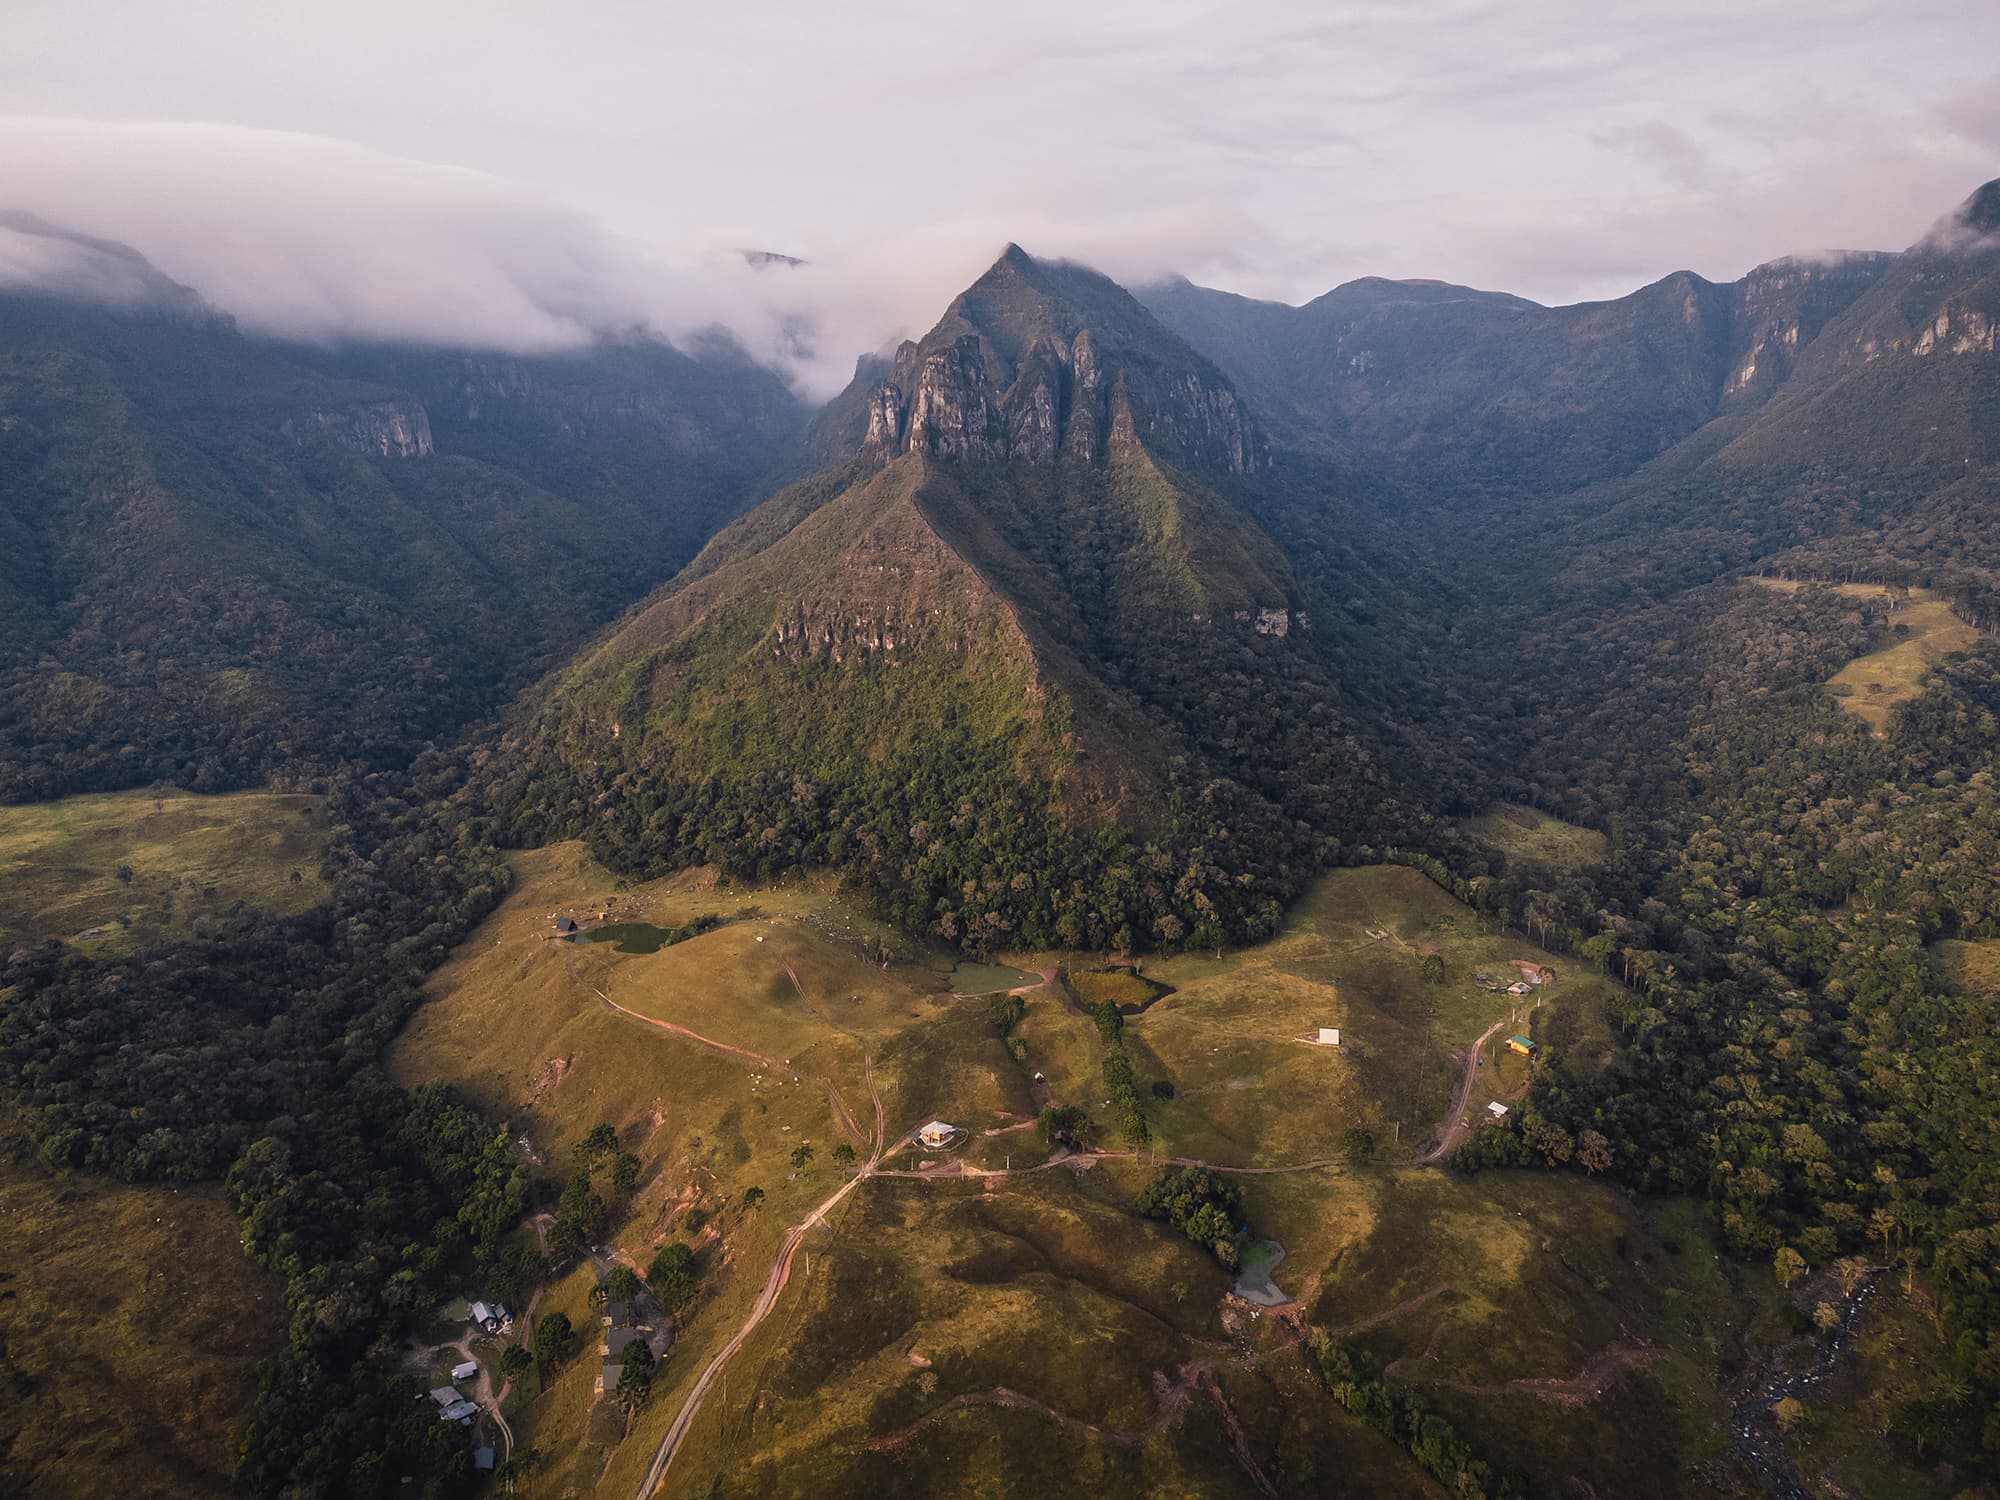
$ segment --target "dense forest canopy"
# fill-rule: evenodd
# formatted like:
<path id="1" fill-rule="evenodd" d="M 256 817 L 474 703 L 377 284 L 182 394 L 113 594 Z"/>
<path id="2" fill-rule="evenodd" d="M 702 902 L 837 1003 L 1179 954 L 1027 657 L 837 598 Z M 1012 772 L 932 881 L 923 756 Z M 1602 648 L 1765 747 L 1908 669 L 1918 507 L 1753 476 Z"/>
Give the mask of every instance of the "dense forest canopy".
<path id="1" fill-rule="evenodd" d="M 1403 860 L 1497 919 L 1622 979 L 1619 1060 L 1590 1078 L 1551 1061 L 1509 1120 L 1478 1132 L 1455 1166 L 1606 1170 L 1640 1191 L 1705 1195 L 1731 1248 L 1788 1275 L 1858 1256 L 1935 1285 L 1953 1385 L 1898 1419 L 1922 1442 L 1945 1430 L 2000 1456 L 2000 995 L 1966 986 L 1935 955 L 1939 939 L 2000 939 L 2000 647 L 1987 640 L 1938 662 L 1877 735 L 1826 686 L 1848 662 L 1897 641 L 1903 590 L 1931 589 L 1973 627 L 2000 625 L 1999 189 L 1960 210 L 1962 235 L 1790 281 L 1766 268 L 1732 287 L 1667 283 L 1575 319 L 1462 289 L 1349 288 L 1303 320 L 1173 289 L 1143 307 L 1100 276 L 1009 252 L 927 338 L 866 369 L 812 440 L 832 466 L 733 520 L 781 477 L 798 414 L 787 392 L 732 357 L 612 349 L 584 368 L 275 350 L 183 306 L 120 315 L 41 302 L 0 303 L 0 500 L 21 543 L 0 566 L 0 797 L 172 780 L 203 789 L 313 779 L 331 788 L 330 898 L 303 917 L 240 912 L 200 937 L 98 961 L 57 942 L 3 956 L 0 1079 L 50 1162 L 146 1181 L 226 1180 L 252 1255 L 285 1278 L 293 1323 L 244 1440 L 238 1479 L 254 1495 L 457 1493 L 474 1477 L 382 1355 L 467 1267 L 505 1288 L 541 1271 L 500 1252 L 526 1190 L 503 1128 L 440 1089 L 396 1090 L 378 1064 L 431 972 L 503 893 L 505 844 L 577 835 L 614 870 L 643 876 L 703 863 L 741 880 L 828 869 L 922 941 L 958 951 L 1215 949 L 1270 935 L 1309 875 L 1331 863 Z M 1326 1389 L 1439 1472 L 1470 1472 L 1471 1450 L 1337 1342 L 1317 1345 Z M 1604 858 L 1574 870 L 1503 860 L 1457 823 L 1499 799 L 1528 802 L 1606 835 Z M 1182 1172 L 1144 1202 L 1228 1262 L 1237 1252 L 1230 1185 Z M 1105 1069 L 1132 1144 L 1146 1140 L 1145 1105 L 1121 1045 Z M 631 611 L 490 725 L 483 716 L 627 605 Z M 1522 414 L 1513 360 L 1530 359 L 1564 423 Z M 1269 440 L 1239 392 L 1292 391 Z M 1739 374 L 1773 336 L 1789 352 L 1759 383 Z M 1398 420 L 1416 436 L 1394 463 L 1373 449 Z M 683 575 L 641 598 L 720 529 Z"/>

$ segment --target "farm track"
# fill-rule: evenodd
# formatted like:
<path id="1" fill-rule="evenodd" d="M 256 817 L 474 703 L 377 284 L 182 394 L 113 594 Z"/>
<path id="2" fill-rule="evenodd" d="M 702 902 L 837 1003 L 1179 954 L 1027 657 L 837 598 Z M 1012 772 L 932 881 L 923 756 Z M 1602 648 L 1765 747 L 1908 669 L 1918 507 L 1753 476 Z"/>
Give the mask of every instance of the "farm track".
<path id="1" fill-rule="evenodd" d="M 1443 1159 L 1462 1142 L 1468 1130 L 1465 1114 L 1477 1076 L 1482 1048 L 1502 1029 L 1514 1021 L 1511 1016 L 1494 1023 L 1473 1043 L 1466 1053 L 1462 1076 L 1455 1092 L 1452 1106 L 1436 1146 L 1416 1159 L 1417 1165 L 1428 1165 Z"/>

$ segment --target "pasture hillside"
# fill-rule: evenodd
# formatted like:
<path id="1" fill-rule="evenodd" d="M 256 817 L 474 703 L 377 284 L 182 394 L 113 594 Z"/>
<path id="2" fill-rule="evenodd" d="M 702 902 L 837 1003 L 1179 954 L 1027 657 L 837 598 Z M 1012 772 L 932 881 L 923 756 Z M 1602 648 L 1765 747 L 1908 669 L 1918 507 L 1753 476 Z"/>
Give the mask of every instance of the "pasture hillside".
<path id="1" fill-rule="evenodd" d="M 18 1120 L 0 1116 L 0 1393 L 0 1492 L 30 1500 L 68 1500 L 119 1494 L 195 1499 L 226 1492 L 235 1458 L 235 1440 L 255 1398 L 258 1363 L 276 1350 L 284 1335 L 283 1287 L 249 1263 L 238 1242 L 236 1223 L 219 1189 L 121 1185 L 90 1174 L 51 1170 L 40 1160 Z"/>
<path id="2" fill-rule="evenodd" d="M 0 951 L 52 939 L 67 940 L 94 957 L 122 954 L 156 941 L 185 937 L 242 903 L 282 916 L 304 911 L 325 896 L 319 865 L 327 834 L 321 797 L 295 793 L 245 792 L 207 796 L 164 790 L 76 796 L 49 803 L 0 807 Z"/>

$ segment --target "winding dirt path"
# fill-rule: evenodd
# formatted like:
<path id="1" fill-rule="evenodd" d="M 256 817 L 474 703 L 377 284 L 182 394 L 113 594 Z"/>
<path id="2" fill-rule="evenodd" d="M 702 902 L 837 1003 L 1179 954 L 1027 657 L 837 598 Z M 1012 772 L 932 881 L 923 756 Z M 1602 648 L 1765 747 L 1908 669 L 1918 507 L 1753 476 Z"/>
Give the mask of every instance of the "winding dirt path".
<path id="1" fill-rule="evenodd" d="M 1473 1043 L 1466 1053 L 1461 1080 L 1455 1093 L 1451 1109 L 1436 1146 L 1416 1159 L 1418 1165 L 1432 1164 L 1444 1158 L 1462 1142 L 1468 1132 L 1465 1114 L 1478 1073 L 1481 1052 L 1494 1035 L 1513 1022 L 1512 1015 L 1494 1023 Z"/>
<path id="2" fill-rule="evenodd" d="M 876 1173 L 885 1148 L 886 1110 L 874 1076 L 872 1058 L 864 1051 L 864 1073 L 874 1109 L 875 1128 L 872 1152 L 857 1173 L 786 1233 L 764 1286 L 743 1323 L 703 1369 L 661 1441 L 637 1491 L 637 1500 L 646 1500 L 658 1489 L 706 1398 L 731 1359 L 774 1308 L 788 1283 L 795 1257 L 806 1234 L 819 1224 L 863 1182 Z M 796 989 L 798 977 L 786 968 Z"/>

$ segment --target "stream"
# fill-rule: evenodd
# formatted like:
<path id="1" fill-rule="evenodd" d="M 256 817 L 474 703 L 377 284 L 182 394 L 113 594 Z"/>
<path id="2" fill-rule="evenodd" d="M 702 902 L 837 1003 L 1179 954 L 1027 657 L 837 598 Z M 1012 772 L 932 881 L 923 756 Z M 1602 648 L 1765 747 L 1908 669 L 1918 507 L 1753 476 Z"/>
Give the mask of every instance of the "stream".
<path id="1" fill-rule="evenodd" d="M 1763 1483 L 1767 1492 L 1781 1500 L 1812 1500 L 1787 1453 L 1775 1414 L 1776 1404 L 1788 1396 L 1806 1400 L 1823 1388 L 1852 1338 L 1860 1317 L 1875 1288 L 1879 1273 L 1871 1273 L 1846 1302 L 1839 1327 L 1817 1348 L 1811 1361 L 1801 1371 L 1786 1370 L 1781 1362 L 1790 1342 L 1772 1351 L 1751 1389 L 1733 1405 L 1731 1416 L 1731 1436 L 1736 1451 Z"/>

